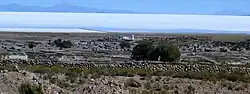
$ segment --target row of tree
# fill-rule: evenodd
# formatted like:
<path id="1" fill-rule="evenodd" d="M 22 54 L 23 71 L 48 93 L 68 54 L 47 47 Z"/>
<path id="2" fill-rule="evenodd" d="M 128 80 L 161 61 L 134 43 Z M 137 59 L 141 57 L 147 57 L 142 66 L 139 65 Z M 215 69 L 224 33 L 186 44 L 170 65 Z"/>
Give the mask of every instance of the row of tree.
<path id="1" fill-rule="evenodd" d="M 178 47 L 174 45 L 165 43 L 166 42 L 161 42 L 155 43 L 151 41 L 141 41 L 143 42 L 139 42 L 139 44 L 138 44 L 133 48 L 132 55 L 132 59 L 137 60 L 142 60 L 157 61 L 159 60 L 165 62 L 174 62 L 179 60 L 180 58 L 180 53 Z"/>
<path id="2" fill-rule="evenodd" d="M 72 42 L 68 40 L 67 40 L 58 39 L 54 40 L 53 44 L 51 44 L 50 42 L 48 43 L 52 45 L 55 45 L 58 47 L 63 48 L 70 48 L 74 45 L 73 44 Z M 36 47 L 36 43 L 32 41 L 30 42 L 28 42 L 28 47 L 31 48 Z"/>

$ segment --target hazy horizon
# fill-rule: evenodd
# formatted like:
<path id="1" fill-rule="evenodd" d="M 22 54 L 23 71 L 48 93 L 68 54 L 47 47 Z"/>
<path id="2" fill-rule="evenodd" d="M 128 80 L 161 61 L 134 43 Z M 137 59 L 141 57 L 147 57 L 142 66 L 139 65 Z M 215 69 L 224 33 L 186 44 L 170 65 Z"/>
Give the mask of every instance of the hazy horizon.
<path id="1" fill-rule="evenodd" d="M 116 32 L 175 32 L 179 33 L 184 32 L 192 32 L 201 33 L 205 32 L 224 33 L 250 33 L 250 11 L 249 0 L 205 0 L 207 1 L 199 0 L 129 0 L 52 0 L 41 0 L 37 1 L 31 0 L 3 0 L 0 3 L 0 29 L 17 30 L 22 30 L 26 29 L 28 31 L 35 30 L 49 30 L 47 31 L 56 30 L 74 30 L 79 31 L 80 28 L 90 29 L 95 31 Z"/>
<path id="2" fill-rule="evenodd" d="M 250 16 L 229 16 L 207 15 L 190 15 L 168 14 L 123 14 L 101 13 L 62 13 L 30 12 L 0 12 L 0 28 L 36 28 L 40 29 L 44 28 L 57 29 L 75 29 L 84 28 L 98 30 L 103 31 L 107 30 L 107 32 L 112 31 L 142 31 L 150 31 L 155 32 L 153 31 L 175 32 L 166 30 L 175 30 L 178 32 L 190 30 L 193 30 L 198 33 L 207 32 L 213 32 L 224 33 L 231 32 L 238 33 L 236 32 L 245 33 L 250 33 Z"/>

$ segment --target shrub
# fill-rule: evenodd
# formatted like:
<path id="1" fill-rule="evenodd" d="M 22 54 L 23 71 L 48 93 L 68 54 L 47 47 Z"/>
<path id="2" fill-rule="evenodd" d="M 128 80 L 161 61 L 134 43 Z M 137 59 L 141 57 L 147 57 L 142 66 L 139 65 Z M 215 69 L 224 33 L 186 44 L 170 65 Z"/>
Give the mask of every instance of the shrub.
<path id="1" fill-rule="evenodd" d="M 150 56 L 150 55 L 153 51 L 154 49 L 153 42 L 148 41 L 144 41 L 142 42 L 141 42 L 134 47 L 132 53 L 132 59 L 139 60 L 149 60 Z"/>
<path id="2" fill-rule="evenodd" d="M 58 80 L 57 83 L 58 86 L 62 88 L 66 88 L 70 86 L 70 84 L 62 80 Z"/>
<path id="3" fill-rule="evenodd" d="M 131 47 L 131 43 L 128 42 L 130 41 L 121 41 L 123 42 L 119 42 L 121 43 L 119 44 L 121 48 L 122 49 L 126 48 L 130 48 Z"/>
<path id="4" fill-rule="evenodd" d="M 21 85 L 18 89 L 20 94 L 43 94 L 42 89 L 42 87 L 41 86 L 33 85 L 29 83 L 25 83 L 21 84 Z"/>
<path id="5" fill-rule="evenodd" d="M 144 90 L 140 93 L 143 94 L 153 94 L 151 92 L 147 90 Z"/>
<path id="6" fill-rule="evenodd" d="M 80 78 L 78 84 L 85 84 L 86 82 L 87 81 L 83 78 Z"/>
<path id="7" fill-rule="evenodd" d="M 96 79 L 101 77 L 101 75 L 97 73 L 93 73 L 91 76 L 91 78 Z"/>
<path id="8" fill-rule="evenodd" d="M 223 85 L 223 87 L 227 87 L 228 90 L 233 90 L 235 86 L 234 84 L 226 82 L 224 82 Z"/>
<path id="9" fill-rule="evenodd" d="M 127 87 L 137 87 L 135 88 L 141 87 L 141 84 L 135 80 L 131 78 L 132 79 L 129 79 L 123 84 Z"/>
<path id="10" fill-rule="evenodd" d="M 37 73 L 46 73 L 50 75 L 50 76 L 47 77 L 47 79 L 51 77 L 53 74 L 58 73 L 64 73 L 68 76 L 72 77 L 76 77 L 81 76 L 78 74 L 85 74 L 83 75 L 87 78 L 89 74 L 93 74 L 95 77 L 93 78 L 98 78 L 102 75 L 109 76 L 125 76 L 132 77 L 135 75 L 139 75 L 143 77 L 156 76 L 167 76 L 175 78 L 185 78 L 196 79 L 212 81 L 225 80 L 240 82 L 250 83 L 250 75 L 242 72 L 233 72 L 231 73 L 223 71 L 217 72 L 202 71 L 200 72 L 192 72 L 174 71 L 172 70 L 158 71 L 147 68 L 114 68 L 116 69 L 110 68 L 74 68 L 70 67 L 52 66 L 42 66 L 38 65 L 36 66 L 31 66 L 27 69 L 30 71 Z"/>
<path id="11" fill-rule="evenodd" d="M 57 84 L 58 79 L 55 77 L 54 77 L 50 79 L 50 82 L 53 84 Z"/>
<path id="12" fill-rule="evenodd" d="M 74 45 L 73 44 L 71 41 L 67 40 L 68 41 L 63 41 L 62 44 L 62 48 L 70 48 Z"/>
<path id="13" fill-rule="evenodd" d="M 161 42 L 157 44 L 154 43 L 150 41 L 143 41 L 145 42 L 141 42 L 133 48 L 132 55 L 132 59 L 139 60 L 146 60 L 157 61 L 160 56 L 160 61 L 167 62 L 174 62 L 179 60 L 180 59 L 180 55 L 179 48 L 173 45 L 169 44 L 168 44 Z"/>
<path id="14" fill-rule="evenodd" d="M 28 45 L 29 48 L 32 48 L 36 46 L 35 42 L 31 41 L 33 42 L 29 42 Z"/>
<path id="15" fill-rule="evenodd" d="M 51 68 L 50 68 L 47 66 L 32 66 L 30 69 L 30 71 L 37 73 L 42 73 L 42 74 L 46 73 L 50 73 L 51 72 Z"/>
<path id="16" fill-rule="evenodd" d="M 56 39 L 58 40 L 54 40 L 54 44 L 58 47 L 63 48 L 70 48 L 74 45 L 73 44 L 71 41 L 67 40 L 62 41 L 62 39 Z"/>
<path id="17" fill-rule="evenodd" d="M 249 84 L 245 83 L 243 85 L 244 88 L 248 88 L 249 86 Z"/>
<path id="18" fill-rule="evenodd" d="M 170 90 L 170 87 L 167 85 L 163 85 L 163 87 L 166 91 Z"/>
<path id="19" fill-rule="evenodd" d="M 169 44 L 160 44 L 157 48 L 157 49 L 159 53 L 153 54 L 155 57 L 155 55 L 159 55 L 160 57 L 160 61 L 167 62 L 174 62 L 179 60 L 180 59 L 180 55 L 179 48 L 173 45 Z"/>
<path id="20" fill-rule="evenodd" d="M 151 83 L 150 82 L 146 82 L 144 85 L 144 87 L 148 90 L 152 88 L 151 85 Z"/>
<path id="21" fill-rule="evenodd" d="M 234 89 L 237 91 L 245 90 L 244 86 L 240 86 L 242 85 L 238 86 Z"/>
<path id="22" fill-rule="evenodd" d="M 160 91 L 160 94 L 168 94 L 168 92 L 164 90 Z"/>
<path id="23" fill-rule="evenodd" d="M 191 86 L 188 86 L 187 94 L 195 94 L 195 88 L 190 85 Z"/>

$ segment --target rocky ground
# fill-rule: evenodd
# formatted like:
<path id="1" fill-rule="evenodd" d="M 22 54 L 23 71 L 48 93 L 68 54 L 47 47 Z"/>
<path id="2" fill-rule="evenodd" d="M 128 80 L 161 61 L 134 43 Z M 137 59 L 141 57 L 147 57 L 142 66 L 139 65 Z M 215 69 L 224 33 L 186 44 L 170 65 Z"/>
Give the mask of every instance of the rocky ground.
<path id="1" fill-rule="evenodd" d="M 39 79 L 41 78 L 34 73 L 26 72 L 15 72 L 1 71 L 0 76 L 0 94 L 18 94 L 18 88 L 21 83 L 27 82 L 35 84 L 43 83 L 44 94 L 250 94 L 250 84 L 238 82 L 222 81 L 209 81 L 197 80 L 181 78 L 172 78 L 164 76 L 155 76 L 145 77 L 135 76 L 131 77 L 117 76 L 101 76 L 97 78 L 86 78 L 85 83 L 79 84 L 74 87 L 63 89 L 56 85 L 52 84 L 48 81 Z"/>
<path id="2" fill-rule="evenodd" d="M 39 85 L 37 84 L 43 83 L 43 87 L 44 91 L 45 94 L 58 94 L 58 92 L 62 92 L 66 94 L 69 94 L 70 92 L 55 85 L 50 83 L 51 82 L 46 81 L 42 81 L 36 74 L 28 72 L 15 72 L 1 71 L 0 76 L 0 94 L 19 94 L 18 87 L 23 83 L 29 83 Z"/>
<path id="3" fill-rule="evenodd" d="M 222 81 L 214 82 L 198 80 L 184 79 L 177 78 L 161 77 L 151 77 L 147 78 L 135 77 L 124 77 L 118 76 L 116 77 L 101 77 L 99 78 L 91 81 L 77 88 L 74 94 L 80 94 L 84 93 L 85 94 L 249 94 L 250 92 L 249 88 L 250 90 L 249 84 L 243 83 L 237 83 L 226 81 Z"/>

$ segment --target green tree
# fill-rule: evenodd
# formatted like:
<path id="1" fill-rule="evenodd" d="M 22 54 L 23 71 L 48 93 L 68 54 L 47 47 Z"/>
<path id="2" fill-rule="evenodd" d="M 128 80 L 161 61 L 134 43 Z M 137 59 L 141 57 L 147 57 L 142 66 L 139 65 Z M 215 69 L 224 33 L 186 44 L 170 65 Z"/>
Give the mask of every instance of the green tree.
<path id="1" fill-rule="evenodd" d="M 154 49 L 153 42 L 149 41 L 145 41 L 141 42 L 134 47 L 132 53 L 132 59 L 139 60 L 149 60 L 150 56 L 150 55 Z"/>
<path id="2" fill-rule="evenodd" d="M 54 44 L 59 47 L 61 47 L 62 43 L 62 40 L 60 39 L 56 39 L 55 41 L 54 39 Z"/>
<path id="3" fill-rule="evenodd" d="M 121 41 L 123 42 L 119 42 L 121 43 L 119 44 L 122 49 L 126 48 L 130 48 L 131 47 L 131 43 L 130 43 L 127 41 Z"/>
<path id="4" fill-rule="evenodd" d="M 160 61 L 167 62 L 174 62 L 179 60 L 180 59 L 180 55 L 179 48 L 177 46 L 169 44 L 163 42 L 157 43 L 158 44 L 148 41 L 144 41 L 142 42 L 141 42 L 133 48 L 132 55 L 132 59 L 139 60 L 148 60 L 157 61 L 159 58 L 160 56 Z"/>
<path id="5" fill-rule="evenodd" d="M 177 46 L 171 44 L 167 44 L 163 43 L 164 44 L 159 44 L 156 50 L 157 50 L 158 53 L 156 54 L 152 54 L 158 56 L 159 54 L 160 58 L 160 61 L 167 62 L 174 62 L 179 60 L 180 58 L 180 53 L 178 47 L 175 47 Z"/>
<path id="6" fill-rule="evenodd" d="M 29 48 L 32 48 L 36 46 L 35 42 L 31 41 L 33 42 L 29 42 L 28 45 Z"/>
<path id="7" fill-rule="evenodd" d="M 62 41 L 61 39 L 56 39 L 58 40 L 54 40 L 54 44 L 58 47 L 63 48 L 70 48 L 74 45 L 73 44 L 71 41 L 67 40 Z"/>
<path id="8" fill-rule="evenodd" d="M 62 48 L 70 48 L 74 45 L 73 44 L 71 41 L 67 40 L 68 41 L 63 41 L 62 44 Z"/>
<path id="9" fill-rule="evenodd" d="M 42 87 L 40 84 L 39 86 L 30 84 L 31 83 L 25 83 L 21 84 L 21 85 L 18 89 L 20 94 L 43 94 L 42 91 Z"/>

